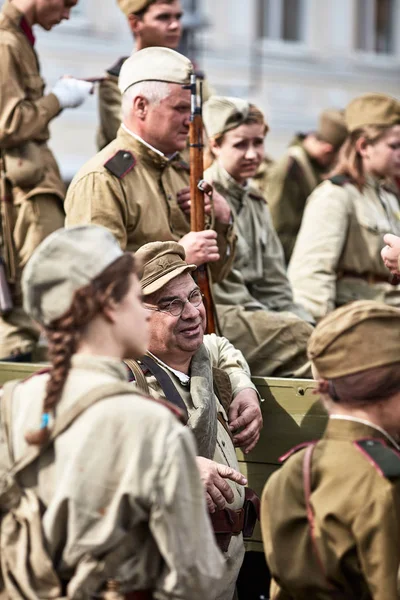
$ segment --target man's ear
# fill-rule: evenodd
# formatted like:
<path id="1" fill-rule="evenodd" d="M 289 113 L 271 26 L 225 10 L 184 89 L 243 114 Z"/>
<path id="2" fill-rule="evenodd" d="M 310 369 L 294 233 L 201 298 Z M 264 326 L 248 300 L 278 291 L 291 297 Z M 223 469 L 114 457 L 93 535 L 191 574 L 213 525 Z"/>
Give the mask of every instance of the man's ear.
<path id="1" fill-rule="evenodd" d="M 128 17 L 128 21 L 130 29 L 133 35 L 136 37 L 141 33 L 143 22 L 142 18 L 134 14 L 130 14 Z"/>
<path id="2" fill-rule="evenodd" d="M 366 138 L 363 136 L 359 138 L 358 138 L 355 144 L 355 146 L 357 153 L 363 157 L 366 157 L 368 153 L 368 149 L 369 145 Z"/>
<path id="3" fill-rule="evenodd" d="M 148 113 L 149 107 L 149 103 L 147 99 L 143 96 L 138 95 L 134 98 L 133 103 L 133 111 L 136 117 L 142 120 L 144 120 L 146 117 Z"/>

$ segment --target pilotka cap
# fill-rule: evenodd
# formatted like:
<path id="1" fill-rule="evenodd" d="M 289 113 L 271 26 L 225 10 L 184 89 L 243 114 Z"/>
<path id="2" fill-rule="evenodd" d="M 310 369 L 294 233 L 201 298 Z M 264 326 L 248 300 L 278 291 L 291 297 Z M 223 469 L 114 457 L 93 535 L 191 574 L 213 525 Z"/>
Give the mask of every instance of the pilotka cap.
<path id="1" fill-rule="evenodd" d="M 203 118 L 206 131 L 209 138 L 214 138 L 238 127 L 247 121 L 252 108 L 257 108 L 247 101 L 240 98 L 232 97 L 226 97 L 214 95 L 209 98 L 203 108 Z M 265 132 L 268 131 L 268 127 L 265 123 Z"/>
<path id="2" fill-rule="evenodd" d="M 345 118 L 349 132 L 351 132 L 369 125 L 382 126 L 390 127 L 400 123 L 400 102 L 395 98 L 383 94 L 371 93 L 355 98 L 347 107 L 345 111 Z"/>
<path id="3" fill-rule="evenodd" d="M 155 0 L 117 0 L 120 10 L 127 16 L 131 15 L 130 14 L 139 12 L 151 4 Z"/>
<path id="4" fill-rule="evenodd" d="M 168 241 L 164 242 L 153 242 L 143 245 L 135 254 L 138 266 L 138 272 L 143 295 L 149 295 L 157 291 L 166 285 L 170 281 L 183 273 L 196 270 L 196 265 L 192 264 L 188 264 L 185 260 L 186 257 L 184 247 L 174 241 Z"/>
<path id="5" fill-rule="evenodd" d="M 346 305 L 332 312 L 318 323 L 308 342 L 308 357 L 312 361 L 321 377 L 328 380 L 365 371 L 374 368 L 400 362 L 400 309 L 378 302 L 366 300 L 361 300 Z"/>
<path id="6" fill-rule="evenodd" d="M 186 85 L 190 84 L 190 77 L 193 72 L 193 66 L 189 59 L 174 50 L 163 47 L 149 47 L 134 53 L 125 61 L 121 69 L 118 83 L 121 94 L 133 85 L 143 81 L 156 81 Z"/>
<path id="7" fill-rule="evenodd" d="M 318 136 L 323 140 L 331 144 L 336 148 L 340 147 L 346 139 L 348 132 L 344 116 L 344 111 L 335 109 L 327 109 L 320 114 L 317 132 Z"/>
<path id="8" fill-rule="evenodd" d="M 43 325 L 48 325 L 66 313 L 71 306 L 74 295 L 77 290 L 87 285 L 123 254 L 119 244 L 108 229 L 95 225 L 86 225 L 60 229 L 48 236 L 35 250 L 24 270 L 22 276 L 23 305 L 26 312 L 35 320 Z"/>

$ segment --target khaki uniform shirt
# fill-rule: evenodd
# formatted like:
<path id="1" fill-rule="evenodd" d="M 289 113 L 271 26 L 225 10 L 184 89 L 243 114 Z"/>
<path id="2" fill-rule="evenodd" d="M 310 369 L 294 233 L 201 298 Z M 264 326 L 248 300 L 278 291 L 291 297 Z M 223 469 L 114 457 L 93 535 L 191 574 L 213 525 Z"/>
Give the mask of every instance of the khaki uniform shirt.
<path id="1" fill-rule="evenodd" d="M 261 309 L 276 311 L 291 311 L 303 318 L 309 317 L 301 306 L 296 306 L 293 301 L 292 289 L 287 277 L 282 247 L 272 223 L 268 206 L 259 191 L 251 186 L 244 187 L 239 185 L 216 160 L 205 173 L 206 180 L 214 183 L 216 188 L 229 202 L 234 218 L 238 238 L 236 248 L 234 268 L 225 280 L 219 284 L 214 285 L 214 295 L 217 303 L 227 305 L 241 305 L 250 310 Z"/>
<path id="2" fill-rule="evenodd" d="M 177 158 L 169 159 L 137 139 L 121 126 L 118 132 L 117 138 L 87 163 L 83 167 L 74 178 L 68 190 L 65 205 L 67 226 L 90 223 L 101 225 L 109 229 L 117 239 L 123 249 L 134 252 L 145 243 L 155 241 L 177 241 L 190 231 L 190 222 L 177 203 L 177 192 L 189 184 L 189 166 Z M 215 227 L 218 234 L 218 242 L 221 258 L 219 262 L 210 265 L 214 278 L 221 279 L 228 273 L 233 259 L 234 236 L 231 225 L 226 225 L 216 222 Z M 128 151 L 135 157 L 136 163 L 132 169 L 120 178 L 114 175 L 103 165 L 120 150 Z"/>
<path id="3" fill-rule="evenodd" d="M 11 3 L 6 1 L 0 15 L 0 68 L 2 76 L 0 78 L 0 147 L 5 153 L 7 175 L 13 184 L 14 199 L 17 203 L 23 199 L 43 193 L 53 194 L 63 200 L 65 191 L 55 159 L 47 144 L 49 137 L 49 123 L 60 111 L 59 101 L 54 94 L 44 95 L 45 81 L 41 78 L 37 54 L 20 27 L 20 22 L 24 15 Z"/>
<path id="4" fill-rule="evenodd" d="M 306 200 L 313 190 L 321 181 L 322 172 L 316 163 L 312 161 L 300 142 L 296 141 L 281 159 L 271 166 L 268 173 L 267 197 L 273 223 L 283 247 L 286 263 L 289 262 L 301 223 Z"/>
<path id="5" fill-rule="evenodd" d="M 293 289 L 295 301 L 302 304 L 316 319 L 320 319 L 336 307 L 355 300 L 366 299 L 378 300 L 396 306 L 400 306 L 400 286 L 393 286 L 383 280 L 388 279 L 390 275 L 381 258 L 380 251 L 384 245 L 383 235 L 388 232 L 400 235 L 399 205 L 396 196 L 385 189 L 375 180 L 369 179 L 361 192 L 351 182 L 340 185 L 327 181 L 318 186 L 308 200 L 303 219 L 288 271 L 288 275 Z M 370 279 L 376 277 L 381 278 L 383 282 L 375 282 Z"/>
<path id="6" fill-rule="evenodd" d="M 69 580 L 79 560 L 88 555 L 106 557 L 115 550 L 122 558 L 115 577 L 121 584 L 121 590 L 154 588 L 156 600 L 191 598 L 199 600 L 214 598 L 214 589 L 224 572 L 223 559 L 215 544 L 195 461 L 195 446 L 191 432 L 180 424 L 169 410 L 132 391 L 132 396 L 115 396 L 101 401 L 87 409 L 71 426 L 56 439 L 53 449 L 46 451 L 40 460 L 39 470 L 36 462 L 22 474 L 21 481 L 24 487 L 33 487 L 44 504 L 43 528 L 49 551 L 60 577 Z M 126 366 L 116 359 L 75 355 L 57 411 L 58 415 L 70 408 L 79 397 L 94 388 L 114 382 L 127 380 Z M 26 452 L 25 431 L 39 426 L 48 375 L 38 375 L 21 384 L 15 392 L 12 414 L 12 438 L 15 460 Z"/>
<path id="7" fill-rule="evenodd" d="M 271 476 L 263 492 L 261 511 L 262 532 L 266 557 L 272 575 L 271 600 L 330 600 L 337 597 L 343 600 L 397 600 L 400 596 L 397 586 L 397 577 L 400 560 L 400 478 L 387 479 L 376 465 L 353 443 L 357 440 L 376 438 L 391 446 L 383 431 L 365 423 L 341 419 L 330 419 L 326 432 L 315 448 L 312 460 L 310 500 L 315 520 L 315 539 L 322 563 L 319 568 L 315 555 L 306 514 L 303 480 L 303 449 L 289 459 L 280 470 Z M 339 593 L 336 597 L 328 584 L 326 576 Z"/>

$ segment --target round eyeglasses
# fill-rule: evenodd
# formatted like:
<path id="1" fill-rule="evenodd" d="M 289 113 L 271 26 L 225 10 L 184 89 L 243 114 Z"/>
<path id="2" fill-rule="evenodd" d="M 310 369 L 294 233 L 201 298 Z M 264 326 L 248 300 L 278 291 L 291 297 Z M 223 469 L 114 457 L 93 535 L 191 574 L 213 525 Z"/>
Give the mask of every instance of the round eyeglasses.
<path id="1" fill-rule="evenodd" d="M 193 307 L 199 307 L 203 300 L 203 295 L 199 289 L 196 289 L 191 292 L 186 300 L 175 299 L 168 303 L 164 306 L 154 306 L 143 303 L 146 309 L 155 311 L 159 312 L 168 313 L 175 317 L 181 316 L 184 310 L 186 303 L 190 303 Z"/>

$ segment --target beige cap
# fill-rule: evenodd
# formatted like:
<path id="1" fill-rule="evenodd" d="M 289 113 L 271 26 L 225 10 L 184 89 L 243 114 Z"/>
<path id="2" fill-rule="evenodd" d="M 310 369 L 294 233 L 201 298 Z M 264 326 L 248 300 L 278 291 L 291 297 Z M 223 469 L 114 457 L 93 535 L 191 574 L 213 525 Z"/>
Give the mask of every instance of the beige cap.
<path id="1" fill-rule="evenodd" d="M 141 284 L 143 295 L 149 295 L 157 291 L 166 285 L 170 281 L 183 273 L 196 270 L 196 265 L 185 263 L 185 249 L 179 244 L 171 240 L 166 242 L 152 242 L 144 245 L 134 254 L 137 261 L 139 273 L 138 273 Z"/>
<path id="2" fill-rule="evenodd" d="M 155 0 L 117 0 L 120 10 L 127 16 L 131 15 L 130 14 L 139 12 L 151 4 Z"/>
<path id="3" fill-rule="evenodd" d="M 382 126 L 392 126 L 400 123 L 400 102 L 395 98 L 383 94 L 371 93 L 356 98 L 345 108 L 345 118 L 349 132 L 351 132 L 369 125 Z"/>
<path id="4" fill-rule="evenodd" d="M 61 317 L 70 307 L 76 290 L 87 285 L 123 254 L 119 244 L 110 231 L 102 227 L 94 225 L 86 225 L 57 230 L 46 238 L 36 249 L 25 267 L 22 277 L 23 305 L 26 312 L 39 323 L 46 325 Z"/>
<path id="5" fill-rule="evenodd" d="M 345 140 L 348 134 L 343 110 L 331 109 L 327 109 L 321 113 L 318 126 L 317 135 L 323 140 L 331 144 L 336 148 L 339 148 Z"/>
<path id="6" fill-rule="evenodd" d="M 385 304 L 367 300 L 352 302 L 336 310 L 320 321 L 311 336 L 308 343 L 308 357 L 312 361 L 321 377 L 328 380 L 364 371 L 373 368 L 400 362 L 400 310 Z"/>
<path id="7" fill-rule="evenodd" d="M 250 108 L 250 104 L 248 101 L 234 97 L 225 97 L 214 95 L 204 104 L 203 111 L 203 120 L 206 131 L 209 138 L 214 138 L 238 127 L 245 122 L 248 116 Z"/>
<path id="8" fill-rule="evenodd" d="M 174 50 L 163 47 L 149 47 L 134 53 L 125 61 L 121 69 L 118 83 L 121 94 L 134 84 L 144 81 L 159 81 L 184 85 L 190 84 L 190 76 L 193 72 L 193 66 L 189 59 Z"/>

